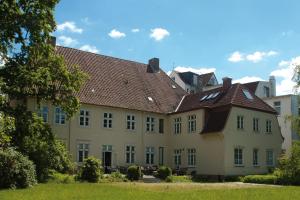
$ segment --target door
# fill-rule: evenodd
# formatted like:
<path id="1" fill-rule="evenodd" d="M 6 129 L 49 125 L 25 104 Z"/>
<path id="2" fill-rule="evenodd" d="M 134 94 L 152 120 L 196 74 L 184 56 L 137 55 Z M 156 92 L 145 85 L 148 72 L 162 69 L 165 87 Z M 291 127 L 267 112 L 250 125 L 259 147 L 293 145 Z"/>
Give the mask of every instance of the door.
<path id="1" fill-rule="evenodd" d="M 103 152 L 102 155 L 103 155 L 102 158 L 102 164 L 104 168 L 104 172 L 106 173 L 110 173 L 111 172 L 112 160 L 112 152 L 111 152 L 105 151 L 107 152 Z"/>

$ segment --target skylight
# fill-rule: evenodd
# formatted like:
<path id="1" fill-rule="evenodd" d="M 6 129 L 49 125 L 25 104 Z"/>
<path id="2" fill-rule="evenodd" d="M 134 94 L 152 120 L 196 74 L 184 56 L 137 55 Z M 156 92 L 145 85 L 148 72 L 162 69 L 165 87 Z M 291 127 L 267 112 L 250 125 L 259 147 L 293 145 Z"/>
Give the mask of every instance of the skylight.
<path id="1" fill-rule="evenodd" d="M 176 89 L 176 86 L 174 85 L 171 86 L 173 87 L 171 88 Z"/>
<path id="2" fill-rule="evenodd" d="M 211 93 L 207 98 L 207 99 L 211 99 L 214 95 L 214 93 Z"/>
<path id="3" fill-rule="evenodd" d="M 208 95 L 203 96 L 200 100 L 201 101 L 205 100 L 206 99 Z"/>
<path id="4" fill-rule="evenodd" d="M 148 99 L 149 101 L 153 102 L 153 98 L 152 97 L 148 97 Z"/>
<path id="5" fill-rule="evenodd" d="M 243 92 L 247 99 L 252 100 L 253 100 L 253 97 L 248 90 L 244 89 L 243 88 Z"/>
<path id="6" fill-rule="evenodd" d="M 220 93 L 221 92 L 216 92 L 218 93 L 213 93 L 215 94 L 211 97 L 213 98 L 217 97 Z"/>

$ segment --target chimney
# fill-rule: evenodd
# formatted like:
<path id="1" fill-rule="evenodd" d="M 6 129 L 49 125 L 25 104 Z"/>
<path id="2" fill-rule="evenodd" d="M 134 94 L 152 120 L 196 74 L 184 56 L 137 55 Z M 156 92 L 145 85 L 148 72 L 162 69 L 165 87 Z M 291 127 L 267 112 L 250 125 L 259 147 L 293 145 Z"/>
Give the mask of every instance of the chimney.
<path id="1" fill-rule="evenodd" d="M 56 37 L 52 36 L 51 35 L 49 40 L 48 43 L 54 47 L 56 47 Z"/>
<path id="2" fill-rule="evenodd" d="M 147 72 L 150 73 L 155 73 L 159 72 L 159 59 L 157 58 L 153 58 L 149 60 L 147 68 Z"/>
<path id="3" fill-rule="evenodd" d="M 228 77 L 225 77 L 221 80 L 223 80 L 223 89 L 226 90 L 230 88 L 232 84 L 232 79 Z"/>
<path id="4" fill-rule="evenodd" d="M 275 76 L 271 76 L 269 77 L 270 89 L 270 96 L 272 97 L 276 96 L 276 81 Z"/>

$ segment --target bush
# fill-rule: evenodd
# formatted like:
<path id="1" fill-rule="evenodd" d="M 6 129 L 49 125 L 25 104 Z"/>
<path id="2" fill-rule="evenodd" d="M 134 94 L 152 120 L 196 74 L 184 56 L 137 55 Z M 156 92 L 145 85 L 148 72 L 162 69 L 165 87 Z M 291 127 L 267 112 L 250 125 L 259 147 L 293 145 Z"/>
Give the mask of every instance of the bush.
<path id="1" fill-rule="evenodd" d="M 170 167 L 162 166 L 160 166 L 157 172 L 157 177 L 163 180 L 164 180 L 168 177 L 172 175 L 172 171 Z"/>
<path id="2" fill-rule="evenodd" d="M 26 157 L 12 148 L 8 148 L 4 149 L 0 148 L 0 188 L 25 188 L 33 185 L 36 184 L 36 178 L 35 167 L 33 163 Z"/>
<path id="3" fill-rule="evenodd" d="M 126 176 L 122 174 L 118 171 L 116 172 L 114 172 L 102 178 L 104 179 L 101 179 L 101 182 L 126 182 L 129 180 L 125 177 Z"/>
<path id="4" fill-rule="evenodd" d="M 249 175 L 242 178 L 242 181 L 245 183 L 249 183 L 266 184 L 276 184 L 277 182 L 277 177 L 274 175 Z"/>
<path id="5" fill-rule="evenodd" d="M 55 171 L 56 170 L 50 170 L 49 173 L 49 177 L 48 181 L 53 183 L 57 183 L 61 184 L 59 183 L 65 184 L 74 183 L 75 181 L 75 180 L 73 175 L 65 174 L 60 173 Z"/>
<path id="6" fill-rule="evenodd" d="M 129 166 L 127 170 L 127 178 L 132 181 L 135 180 L 140 180 L 142 178 L 142 174 L 141 169 L 139 166 L 133 165 L 134 166 Z"/>
<path id="7" fill-rule="evenodd" d="M 80 171 L 78 176 L 79 180 L 91 182 L 98 182 L 102 174 L 102 169 L 100 160 L 93 157 L 87 157 L 89 158 L 85 159 L 83 166 Z"/>

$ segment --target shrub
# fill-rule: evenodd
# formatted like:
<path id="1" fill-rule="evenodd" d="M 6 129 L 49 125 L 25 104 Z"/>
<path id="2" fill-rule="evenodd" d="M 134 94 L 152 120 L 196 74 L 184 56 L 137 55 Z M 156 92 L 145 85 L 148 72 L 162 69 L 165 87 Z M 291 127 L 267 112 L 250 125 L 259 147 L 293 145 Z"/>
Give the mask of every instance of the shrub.
<path id="1" fill-rule="evenodd" d="M 129 166 L 127 170 L 127 178 L 132 181 L 135 180 L 140 180 L 141 177 L 142 179 L 142 175 L 141 168 L 139 166 L 133 165 L 131 166 Z"/>
<path id="2" fill-rule="evenodd" d="M 128 181 L 126 177 L 118 171 L 116 172 L 114 172 L 109 175 L 105 176 L 101 181 L 102 182 L 126 182 Z"/>
<path id="3" fill-rule="evenodd" d="M 184 175 L 180 176 L 182 175 L 178 176 L 179 175 L 175 176 L 168 176 L 171 177 L 172 181 L 171 182 L 183 183 L 188 182 L 192 182 L 191 176 Z"/>
<path id="4" fill-rule="evenodd" d="M 157 172 L 157 177 L 163 180 L 164 180 L 168 177 L 172 175 L 172 171 L 170 167 L 164 166 L 160 166 Z"/>
<path id="5" fill-rule="evenodd" d="M 75 181 L 74 177 L 73 175 L 65 174 L 60 173 L 54 170 L 50 170 L 49 173 L 49 180 L 48 180 L 49 182 L 58 183 L 67 184 L 76 182 Z"/>
<path id="6" fill-rule="evenodd" d="M 87 157 L 89 158 L 85 159 L 83 166 L 80 171 L 78 176 L 79 180 L 91 182 L 98 182 L 102 174 L 102 169 L 100 160 L 93 157 Z"/>
<path id="7" fill-rule="evenodd" d="M 242 178 L 242 181 L 245 183 L 250 183 L 267 184 L 276 184 L 277 182 L 277 177 L 274 175 L 249 175 Z"/>
<path id="8" fill-rule="evenodd" d="M 167 182 L 173 182 L 173 176 L 169 176 L 164 180 Z"/>
<path id="9" fill-rule="evenodd" d="M 35 167 L 33 163 L 26 157 L 12 148 L 1 149 L 0 147 L 0 188 L 25 188 L 33 185 L 36 184 L 36 180 Z"/>

